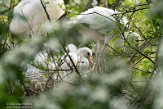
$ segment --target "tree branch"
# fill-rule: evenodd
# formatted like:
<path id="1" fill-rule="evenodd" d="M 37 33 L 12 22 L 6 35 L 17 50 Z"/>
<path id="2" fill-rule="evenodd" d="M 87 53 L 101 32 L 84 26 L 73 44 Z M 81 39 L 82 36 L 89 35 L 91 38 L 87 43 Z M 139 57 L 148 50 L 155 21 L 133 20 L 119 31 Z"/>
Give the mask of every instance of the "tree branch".
<path id="1" fill-rule="evenodd" d="M 51 21 L 50 17 L 46 9 L 46 7 L 43 2 L 44 1 L 40 0 L 42 6 L 44 10 L 48 20 Z M 55 7 L 54 6 L 54 8 L 55 8 Z M 55 13 L 54 12 L 54 14 L 55 14 Z"/>

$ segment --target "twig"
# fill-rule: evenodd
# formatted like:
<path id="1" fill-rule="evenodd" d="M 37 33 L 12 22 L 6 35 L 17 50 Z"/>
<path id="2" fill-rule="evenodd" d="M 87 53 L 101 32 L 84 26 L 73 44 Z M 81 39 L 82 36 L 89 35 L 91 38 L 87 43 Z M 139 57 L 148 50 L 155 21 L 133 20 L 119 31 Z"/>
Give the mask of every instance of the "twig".
<path id="1" fill-rule="evenodd" d="M 82 9 L 81 5 L 79 4 L 74 0 L 71 0 L 81 9 Z"/>
<path id="2" fill-rule="evenodd" d="M 141 10 L 147 10 L 149 8 L 141 8 L 137 9 L 133 8 L 135 9 L 125 10 L 127 11 L 121 14 L 124 15 L 128 13 L 132 13 L 130 12 L 134 13 Z"/>
<path id="3" fill-rule="evenodd" d="M 131 66 L 133 68 L 137 70 L 141 71 L 145 73 L 150 73 L 151 74 L 153 72 L 145 71 L 144 70 Z"/>
<path id="4" fill-rule="evenodd" d="M 122 56 L 122 53 L 116 50 L 108 44 L 106 45 L 113 50 L 113 51 L 117 53 L 121 56 Z"/>
<path id="5" fill-rule="evenodd" d="M 133 23 L 136 28 L 144 39 L 147 40 L 145 36 L 144 36 L 142 32 L 135 24 L 136 23 Z"/>
<path id="6" fill-rule="evenodd" d="M 28 26 L 30 29 L 33 34 L 35 32 L 33 31 L 31 26 L 28 21 L 25 15 L 24 14 L 23 10 L 21 8 L 22 15 L 24 16 L 26 23 L 27 21 Z"/>
<path id="7" fill-rule="evenodd" d="M 144 49 L 146 46 L 151 40 L 150 38 L 149 40 L 147 40 L 139 47 L 139 51 L 141 50 L 145 50 Z M 128 62 L 129 63 L 133 60 L 138 53 L 136 50 L 135 52 L 130 58 Z"/>
<path id="8" fill-rule="evenodd" d="M 69 58 L 72 63 L 72 64 L 75 69 L 75 71 L 78 75 L 80 79 L 82 79 L 80 73 L 77 68 L 72 59 L 65 47 L 63 45 L 65 44 L 62 43 L 63 48 L 66 53 L 67 54 Z"/>
<path id="9" fill-rule="evenodd" d="M 150 80 L 151 79 L 155 71 L 158 67 L 158 56 L 160 48 L 161 41 L 161 37 L 158 38 L 158 43 L 155 57 L 155 62 L 153 70 L 150 76 Z"/>
<path id="10" fill-rule="evenodd" d="M 146 57 L 143 57 L 139 59 L 134 65 L 135 66 L 136 65 L 144 59 Z"/>
<path id="11" fill-rule="evenodd" d="M 133 59 L 136 54 L 138 53 L 143 56 L 153 63 L 154 64 L 156 63 L 150 58 L 144 54 L 138 49 L 134 47 L 128 42 L 123 33 L 122 34 L 122 35 L 124 39 L 130 47 L 136 51 L 137 53 L 136 53 L 131 57 L 133 58 L 129 58 L 131 59 L 127 62 L 129 62 Z M 143 46 L 142 48 L 144 48 Z"/>
<path id="12" fill-rule="evenodd" d="M 48 79 L 45 84 L 44 91 L 47 90 L 48 84 L 50 81 L 50 80 L 54 79 L 52 78 L 54 73 L 52 73 L 48 78 Z"/>
<path id="13" fill-rule="evenodd" d="M 29 91 L 26 87 L 24 82 L 20 80 L 20 82 L 23 86 L 25 93 L 26 91 L 27 96 L 31 95 Z"/>
<path id="14" fill-rule="evenodd" d="M 96 12 L 91 12 L 93 13 L 81 14 L 78 15 L 87 15 L 92 14 L 96 14 L 100 16 L 104 17 L 114 22 L 117 22 L 115 20 L 111 19 L 111 18 L 101 14 Z M 111 16 L 118 15 L 118 13 L 117 13 L 115 14 L 114 14 Z"/>
<path id="15" fill-rule="evenodd" d="M 7 80 L 8 84 L 11 95 L 13 95 L 13 91 L 9 80 L 8 81 Z"/>
<path id="16" fill-rule="evenodd" d="M 42 6 L 44 10 L 48 20 L 51 21 L 50 17 L 46 9 L 46 7 L 43 2 L 44 1 L 40 0 Z M 54 8 L 55 8 L 55 7 L 54 6 Z M 54 14 L 55 14 L 55 13 L 54 12 Z"/>

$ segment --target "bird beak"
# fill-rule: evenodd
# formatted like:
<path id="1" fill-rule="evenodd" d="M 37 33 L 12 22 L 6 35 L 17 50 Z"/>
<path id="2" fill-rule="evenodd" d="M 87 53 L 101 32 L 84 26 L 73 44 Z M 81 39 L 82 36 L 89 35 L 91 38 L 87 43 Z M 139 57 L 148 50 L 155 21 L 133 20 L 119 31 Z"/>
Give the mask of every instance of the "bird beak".
<path id="1" fill-rule="evenodd" d="M 93 60 L 92 56 L 89 56 L 88 59 L 90 67 L 93 68 Z"/>

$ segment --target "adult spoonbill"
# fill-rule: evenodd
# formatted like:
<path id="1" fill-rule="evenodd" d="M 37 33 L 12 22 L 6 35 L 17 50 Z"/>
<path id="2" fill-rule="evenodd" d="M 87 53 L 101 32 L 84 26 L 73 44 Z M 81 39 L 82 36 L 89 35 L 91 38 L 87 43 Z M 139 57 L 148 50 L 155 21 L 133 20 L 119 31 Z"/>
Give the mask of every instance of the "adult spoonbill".
<path id="1" fill-rule="evenodd" d="M 44 23 L 49 21 L 52 22 L 57 20 L 65 13 L 64 8 L 65 8 L 63 0 L 21 0 L 18 5 L 14 8 L 13 17 L 10 24 L 10 31 L 15 34 L 21 36 L 27 36 L 40 35 L 41 32 L 42 34 L 43 28 L 42 30 L 42 25 L 44 25 Z"/>
<path id="2" fill-rule="evenodd" d="M 111 34 L 112 30 L 113 30 L 117 28 L 117 24 L 119 23 L 123 25 L 123 26 L 127 26 L 127 22 L 128 22 L 126 18 L 124 17 L 120 17 L 120 12 L 119 12 L 115 10 L 110 9 L 102 7 L 96 6 L 96 7 L 88 9 L 87 11 L 83 12 L 80 14 L 75 18 L 75 22 L 79 23 L 84 25 L 84 26 L 80 31 L 81 34 L 85 37 L 96 40 L 104 40 L 105 38 L 107 39 L 113 36 Z"/>

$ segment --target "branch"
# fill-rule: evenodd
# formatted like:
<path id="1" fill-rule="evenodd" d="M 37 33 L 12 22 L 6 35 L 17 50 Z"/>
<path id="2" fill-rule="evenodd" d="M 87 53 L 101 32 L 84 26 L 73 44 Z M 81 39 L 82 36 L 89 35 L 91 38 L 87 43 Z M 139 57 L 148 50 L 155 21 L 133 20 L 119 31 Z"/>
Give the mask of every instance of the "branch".
<path id="1" fill-rule="evenodd" d="M 122 53 L 116 50 L 108 44 L 106 45 L 110 48 L 115 52 L 121 56 L 122 56 Z"/>
<path id="2" fill-rule="evenodd" d="M 144 49 L 146 46 L 151 40 L 150 38 L 149 40 L 147 40 L 139 47 L 139 51 L 141 50 L 145 50 Z M 135 52 L 130 58 L 128 62 L 128 63 L 132 61 L 138 53 L 136 50 Z"/>
<path id="3" fill-rule="evenodd" d="M 160 48 L 161 42 L 161 37 L 158 38 L 158 43 L 155 57 L 155 62 L 153 70 L 150 76 L 150 80 L 151 79 L 155 71 L 157 70 L 158 66 L 158 56 Z"/>
<path id="4" fill-rule="evenodd" d="M 156 63 L 150 58 L 144 54 L 136 48 L 134 47 L 129 43 L 121 29 L 120 30 L 122 35 L 127 44 L 133 49 L 140 54 L 146 58 L 154 64 Z"/>
<path id="5" fill-rule="evenodd" d="M 34 33 L 33 29 L 32 28 L 24 14 L 23 10 L 21 9 L 22 14 L 29 27 L 32 33 Z"/>
<path id="6" fill-rule="evenodd" d="M 46 7 L 43 2 L 44 1 L 40 0 L 42 6 L 44 10 L 48 20 L 51 21 L 50 17 L 46 9 Z M 54 8 L 55 8 L 55 7 L 54 6 Z M 54 12 L 54 14 L 55 14 L 55 13 Z"/>
<path id="7" fill-rule="evenodd" d="M 9 79 L 8 82 L 7 80 L 8 84 L 11 95 L 13 95 L 13 90 L 11 86 Z"/>
<path id="8" fill-rule="evenodd" d="M 75 69 L 75 71 L 78 75 L 80 79 L 82 79 L 80 73 L 77 68 L 72 59 L 65 47 L 63 46 L 64 44 L 62 42 L 63 50 L 65 51 L 69 58 L 72 63 L 72 64 Z"/>
<path id="9" fill-rule="evenodd" d="M 146 73 L 150 73 L 151 74 L 153 72 L 145 71 L 143 70 L 133 66 L 129 66 L 132 68 L 140 71 Z"/>
<path id="10" fill-rule="evenodd" d="M 100 16 L 104 17 L 114 22 L 117 22 L 115 20 L 111 19 L 111 18 L 101 14 L 96 12 L 91 12 L 93 13 L 81 14 L 78 15 L 87 15 L 92 14 L 96 14 Z M 118 15 L 118 13 L 114 14 L 111 16 L 115 15 Z"/>

